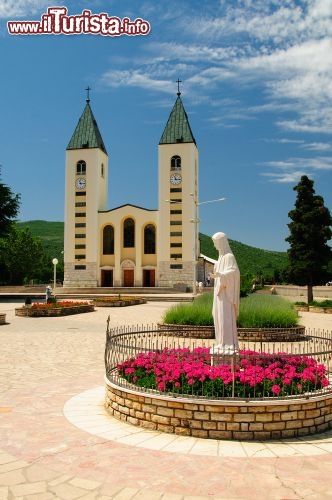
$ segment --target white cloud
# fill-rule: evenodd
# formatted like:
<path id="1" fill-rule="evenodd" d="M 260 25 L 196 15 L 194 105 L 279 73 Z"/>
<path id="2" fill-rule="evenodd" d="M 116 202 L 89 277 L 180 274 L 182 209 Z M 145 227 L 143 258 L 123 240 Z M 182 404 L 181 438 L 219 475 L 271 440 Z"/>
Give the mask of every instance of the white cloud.
<path id="1" fill-rule="evenodd" d="M 50 2 L 45 0 L 1 0 L 0 5 L 0 18 L 10 19 L 23 16 L 27 16 L 39 12 L 44 9 L 48 6 L 50 6 Z"/>
<path id="2" fill-rule="evenodd" d="M 273 172 L 262 172 L 261 175 L 270 179 L 271 182 L 284 183 L 294 182 L 302 176 L 300 175 L 305 175 L 312 176 L 312 173 L 316 171 L 327 170 L 332 170 L 332 157 L 296 157 L 294 158 L 290 158 L 284 161 L 274 161 L 266 162 L 264 166 L 276 171 Z"/>
<path id="3" fill-rule="evenodd" d="M 311 151 L 332 151 L 332 145 L 328 143 L 316 142 L 314 143 L 308 143 L 301 145 L 301 148 Z"/>

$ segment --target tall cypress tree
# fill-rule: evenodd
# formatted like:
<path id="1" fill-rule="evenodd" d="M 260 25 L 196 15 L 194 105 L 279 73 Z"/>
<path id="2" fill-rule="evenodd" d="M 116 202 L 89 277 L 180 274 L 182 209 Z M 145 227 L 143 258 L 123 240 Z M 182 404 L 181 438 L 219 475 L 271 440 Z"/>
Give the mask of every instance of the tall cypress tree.
<path id="1" fill-rule="evenodd" d="M 297 285 L 307 286 L 307 298 L 309 304 L 313 299 L 313 286 L 322 284 L 326 279 L 327 269 L 328 264 L 332 257 L 332 253 L 331 249 L 327 243 L 332 237 L 331 227 L 332 223 L 330 212 L 324 205 L 324 200 L 321 196 L 315 195 L 314 182 L 306 176 L 302 176 L 298 185 L 293 188 L 297 193 L 297 196 L 294 209 L 287 213 L 292 222 L 288 224 L 290 234 L 285 240 L 291 245 L 287 252 L 289 260 L 289 277 L 292 282 Z"/>

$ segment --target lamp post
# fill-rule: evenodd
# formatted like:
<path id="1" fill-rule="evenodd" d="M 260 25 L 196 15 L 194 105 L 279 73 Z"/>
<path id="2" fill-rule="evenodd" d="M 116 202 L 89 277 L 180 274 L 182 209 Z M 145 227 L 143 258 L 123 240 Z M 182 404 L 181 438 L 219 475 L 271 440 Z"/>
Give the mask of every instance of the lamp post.
<path id="1" fill-rule="evenodd" d="M 53 282 L 54 280 L 53 287 L 53 292 L 55 298 L 56 296 L 56 292 L 55 294 L 56 286 L 56 267 L 58 263 L 58 259 L 57 258 L 53 258 L 52 262 L 54 267 L 54 277 Z"/>
<path id="2" fill-rule="evenodd" d="M 193 295 L 197 294 L 196 278 L 197 268 L 197 260 L 198 238 L 198 225 L 200 221 L 198 214 L 198 206 L 204 204 L 225 201 L 226 199 L 225 197 L 209 200 L 198 202 L 197 197 L 195 197 L 194 193 L 190 193 L 190 195 L 193 199 L 194 205 L 194 218 L 190 219 L 190 223 L 191 222 L 195 224 L 194 239 L 194 262 L 193 285 Z M 164 202 L 173 203 L 178 203 L 178 202 L 168 199 Z"/>
<path id="3" fill-rule="evenodd" d="M 196 276 L 197 272 L 198 248 L 198 225 L 200 221 L 198 214 L 198 206 L 203 204 L 219 202 L 227 200 L 225 197 L 209 200 L 201 201 L 203 202 L 198 202 L 197 197 L 195 197 L 194 193 L 190 193 L 193 199 L 195 211 L 195 217 L 189 221 L 195 224 L 194 238 L 194 266 L 193 289 L 193 295 L 197 295 L 197 288 L 196 283 L 197 281 Z"/>

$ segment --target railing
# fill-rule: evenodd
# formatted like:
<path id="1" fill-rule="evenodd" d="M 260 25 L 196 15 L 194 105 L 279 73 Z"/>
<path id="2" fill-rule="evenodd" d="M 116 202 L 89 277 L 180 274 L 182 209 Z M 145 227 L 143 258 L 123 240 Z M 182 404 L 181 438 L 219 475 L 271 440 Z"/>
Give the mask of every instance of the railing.
<path id="1" fill-rule="evenodd" d="M 218 354 L 213 347 L 214 340 L 185 338 L 168 335 L 167 328 L 163 329 L 158 325 L 109 328 L 108 320 L 106 336 L 105 359 L 106 379 L 117 386 L 140 392 L 180 397 L 211 399 L 239 399 L 247 401 L 269 399 L 309 398 L 332 393 L 332 333 L 324 330 L 306 330 L 302 339 L 297 342 L 250 342 L 240 341 L 239 352 L 231 355 Z M 148 383 L 136 377 L 137 358 L 142 368 L 146 363 L 159 364 L 158 376 L 150 375 Z M 120 374 L 118 367 L 123 365 Z M 188 365 L 195 367 L 192 371 Z M 128 374 L 124 375 L 127 368 Z"/>

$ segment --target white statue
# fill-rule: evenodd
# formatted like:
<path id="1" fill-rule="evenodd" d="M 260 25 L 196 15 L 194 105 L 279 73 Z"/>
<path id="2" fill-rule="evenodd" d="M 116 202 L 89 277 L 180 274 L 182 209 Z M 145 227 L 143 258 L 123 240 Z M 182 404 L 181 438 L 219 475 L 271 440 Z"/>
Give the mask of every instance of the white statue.
<path id="1" fill-rule="evenodd" d="M 240 291 L 240 272 L 235 258 L 230 248 L 226 235 L 220 231 L 211 236 L 215 247 L 219 252 L 219 257 L 214 266 L 214 271 L 211 277 L 214 278 L 214 293 L 213 308 L 212 312 L 214 320 L 216 344 L 213 349 L 217 354 L 226 354 L 230 355 L 238 352 L 238 341 L 236 321 L 239 313 Z"/>

